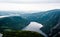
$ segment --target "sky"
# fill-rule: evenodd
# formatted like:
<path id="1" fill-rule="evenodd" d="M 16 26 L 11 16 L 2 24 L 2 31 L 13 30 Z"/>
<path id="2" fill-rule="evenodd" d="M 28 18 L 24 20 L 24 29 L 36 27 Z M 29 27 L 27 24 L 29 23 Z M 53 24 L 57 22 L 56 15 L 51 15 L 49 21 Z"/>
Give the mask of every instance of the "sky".
<path id="1" fill-rule="evenodd" d="M 8 2 L 19 3 L 60 3 L 60 0 L 0 0 L 2 2 Z"/>
<path id="2" fill-rule="evenodd" d="M 44 11 L 54 9 L 60 9 L 60 0 L 0 0 L 0 10 L 11 11 L 15 10 L 16 11 Z"/>

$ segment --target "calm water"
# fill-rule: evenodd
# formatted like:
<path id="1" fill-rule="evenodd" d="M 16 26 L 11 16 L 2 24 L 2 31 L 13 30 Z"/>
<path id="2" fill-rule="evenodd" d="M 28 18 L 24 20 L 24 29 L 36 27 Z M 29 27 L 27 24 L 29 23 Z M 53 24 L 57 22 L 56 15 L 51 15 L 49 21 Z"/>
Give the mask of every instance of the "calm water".
<path id="1" fill-rule="evenodd" d="M 45 36 L 46 37 L 48 36 L 39 29 L 44 26 L 41 26 L 43 25 L 36 22 L 31 22 L 28 26 L 23 29 L 23 30 L 34 31 L 39 33 Z"/>

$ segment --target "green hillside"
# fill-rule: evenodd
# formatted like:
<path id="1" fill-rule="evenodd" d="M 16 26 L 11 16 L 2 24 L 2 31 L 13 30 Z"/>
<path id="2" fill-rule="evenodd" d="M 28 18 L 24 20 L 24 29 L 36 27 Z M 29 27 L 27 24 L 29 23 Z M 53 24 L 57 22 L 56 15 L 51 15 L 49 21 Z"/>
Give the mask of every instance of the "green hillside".
<path id="1" fill-rule="evenodd" d="M 53 27 L 57 24 L 59 19 L 60 19 L 60 9 L 54 9 L 56 10 L 52 10 L 40 12 L 36 13 L 38 12 L 30 14 L 25 14 L 21 15 L 22 17 L 30 21 L 34 21 L 42 24 L 44 27 L 41 28 L 41 29 L 44 33 L 49 34 L 50 30 L 51 28 L 52 30 L 52 26 Z"/>
<path id="2" fill-rule="evenodd" d="M 12 16 L 8 17 L 0 18 L 0 32 L 2 32 L 7 29 L 9 29 L 20 30 L 26 26 L 30 23 L 29 21 L 19 16 Z"/>
<path id="3" fill-rule="evenodd" d="M 7 31 L 3 32 L 3 37 L 44 37 L 44 36 L 36 32 L 30 31 L 24 31 L 16 30 L 18 31 L 14 30 L 16 31 L 9 31 L 5 32 Z"/>

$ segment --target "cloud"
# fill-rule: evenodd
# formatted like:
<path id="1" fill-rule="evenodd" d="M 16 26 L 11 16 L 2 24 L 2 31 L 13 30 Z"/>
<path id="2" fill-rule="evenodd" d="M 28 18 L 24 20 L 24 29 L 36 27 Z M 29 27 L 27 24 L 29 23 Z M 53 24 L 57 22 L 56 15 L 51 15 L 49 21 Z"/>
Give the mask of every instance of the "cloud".
<path id="1" fill-rule="evenodd" d="M 49 5 L 49 3 L 45 4 L 22 4 L 10 3 L 0 3 L 0 10 L 12 10 L 25 11 L 35 11 L 40 10 L 38 11 L 42 10 L 42 11 L 54 9 L 60 9 L 60 4 L 56 4 L 58 3 L 54 4 L 50 3 Z"/>
<path id="2" fill-rule="evenodd" d="M 16 3 L 60 3 L 60 0 L 0 0 L 0 2 L 5 2 Z"/>

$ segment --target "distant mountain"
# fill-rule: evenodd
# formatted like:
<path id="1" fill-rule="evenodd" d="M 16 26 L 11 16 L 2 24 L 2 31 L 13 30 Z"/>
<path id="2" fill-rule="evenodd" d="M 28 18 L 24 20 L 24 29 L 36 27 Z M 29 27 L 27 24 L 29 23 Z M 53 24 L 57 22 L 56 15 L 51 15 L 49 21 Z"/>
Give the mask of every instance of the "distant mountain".
<path id="1" fill-rule="evenodd" d="M 0 16 L 1 16 L 7 15 L 14 14 L 13 12 L 5 11 L 0 11 Z"/>
<path id="2" fill-rule="evenodd" d="M 26 26 L 30 23 L 29 21 L 19 16 L 10 16 L 8 17 L 0 18 L 0 32 L 8 29 L 20 30 Z"/>
<path id="3" fill-rule="evenodd" d="M 50 30 L 51 28 L 52 30 L 52 26 L 53 27 L 57 24 L 59 19 L 60 19 L 59 16 L 60 18 L 60 9 L 54 9 L 56 10 L 52 10 L 41 12 L 29 14 L 22 14 L 21 16 L 26 19 L 30 21 L 34 21 L 42 24 L 43 26 L 41 29 L 44 33 L 49 34 Z"/>
<path id="4" fill-rule="evenodd" d="M 22 11 L 0 11 L 0 16 L 9 15 L 16 14 L 20 14 L 18 15 L 25 13 Z"/>

